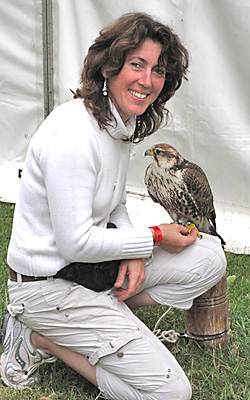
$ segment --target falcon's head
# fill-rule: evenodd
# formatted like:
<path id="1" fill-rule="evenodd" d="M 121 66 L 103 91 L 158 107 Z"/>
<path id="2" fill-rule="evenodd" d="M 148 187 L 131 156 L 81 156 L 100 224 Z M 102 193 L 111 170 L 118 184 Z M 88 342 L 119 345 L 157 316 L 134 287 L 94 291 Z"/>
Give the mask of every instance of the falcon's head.
<path id="1" fill-rule="evenodd" d="M 159 168 L 167 170 L 176 169 L 180 168 L 184 160 L 184 159 L 178 151 L 172 146 L 168 144 L 162 143 L 164 144 L 157 144 L 147 150 L 146 151 L 144 155 L 146 156 L 150 156 L 152 157 Z"/>

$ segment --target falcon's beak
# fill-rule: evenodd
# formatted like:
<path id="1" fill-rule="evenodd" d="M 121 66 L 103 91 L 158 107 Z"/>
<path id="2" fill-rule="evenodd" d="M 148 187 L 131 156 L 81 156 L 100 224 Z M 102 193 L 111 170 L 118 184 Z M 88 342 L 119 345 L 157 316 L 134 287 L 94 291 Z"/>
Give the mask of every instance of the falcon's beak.
<path id="1" fill-rule="evenodd" d="M 149 149 L 145 151 L 144 156 L 146 157 L 147 156 L 151 156 L 152 157 L 153 156 L 153 152 L 152 148 L 149 148 Z"/>

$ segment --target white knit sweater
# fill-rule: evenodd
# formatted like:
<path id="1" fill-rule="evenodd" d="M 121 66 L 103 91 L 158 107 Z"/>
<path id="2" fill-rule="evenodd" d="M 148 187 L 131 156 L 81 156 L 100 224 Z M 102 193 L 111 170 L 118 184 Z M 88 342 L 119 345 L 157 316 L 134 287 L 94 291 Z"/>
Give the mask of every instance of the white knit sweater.
<path id="1" fill-rule="evenodd" d="M 15 210 L 11 240 L 9 245 L 7 261 L 10 267 L 23 274 L 33 276 L 50 276 L 55 274 L 58 270 L 72 262 L 93 262 L 117 259 L 147 258 L 152 254 L 153 242 L 151 231 L 147 228 L 133 228 L 128 217 L 125 204 L 126 199 L 125 186 L 129 156 L 130 144 L 121 140 L 131 136 L 134 130 L 135 122 L 133 118 L 128 121 L 125 126 L 115 109 L 113 110 L 118 123 L 116 128 L 115 122 L 108 132 L 100 129 L 92 113 L 87 111 L 81 99 L 68 102 L 56 108 L 46 119 L 31 140 L 26 159 L 25 167 L 22 174 L 19 197 Z M 119 229 L 105 229 L 109 221 L 115 223 Z"/>

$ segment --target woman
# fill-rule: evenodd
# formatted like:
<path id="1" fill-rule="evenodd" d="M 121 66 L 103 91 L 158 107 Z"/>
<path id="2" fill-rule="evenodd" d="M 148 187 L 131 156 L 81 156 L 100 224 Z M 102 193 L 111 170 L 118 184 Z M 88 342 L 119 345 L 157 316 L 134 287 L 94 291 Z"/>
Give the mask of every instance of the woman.
<path id="1" fill-rule="evenodd" d="M 225 271 L 225 258 L 218 239 L 207 235 L 196 241 L 196 229 L 187 234 L 186 228 L 176 224 L 162 224 L 158 227 L 146 228 L 132 228 L 126 210 L 125 181 L 131 145 L 156 131 L 168 116 L 164 105 L 180 86 L 188 68 L 188 56 L 178 37 L 166 26 L 141 13 L 131 13 L 123 16 L 113 24 L 102 31 L 89 50 L 82 73 L 82 84 L 74 99 L 56 108 L 43 123 L 31 141 L 22 178 L 19 200 L 16 206 L 11 239 L 8 252 L 8 263 L 10 267 L 10 278 L 8 282 L 10 301 L 3 325 L 4 352 L 1 358 L 1 375 L 5 384 L 20 388 L 31 384 L 38 378 L 34 371 L 44 362 L 52 362 L 58 357 L 99 388 L 105 399 L 191 399 L 191 389 L 188 379 L 175 359 L 166 348 L 130 310 L 145 305 L 164 304 L 183 309 L 191 308 L 193 299 L 217 283 Z M 113 289 L 95 291 L 72 281 L 59 278 L 61 271 L 81 263 L 95 267 L 105 261 L 108 266 L 111 260 L 121 261 Z M 117 229 L 106 229 L 110 223 Z"/>

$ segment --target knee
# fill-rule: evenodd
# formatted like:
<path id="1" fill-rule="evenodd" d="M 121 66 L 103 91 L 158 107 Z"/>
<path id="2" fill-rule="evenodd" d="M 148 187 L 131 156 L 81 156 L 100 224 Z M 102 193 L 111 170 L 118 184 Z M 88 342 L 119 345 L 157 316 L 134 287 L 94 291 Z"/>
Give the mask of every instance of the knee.
<path id="1" fill-rule="evenodd" d="M 225 253 L 221 245 L 220 241 L 217 237 L 206 234 L 203 234 L 203 237 L 201 241 L 198 241 L 198 245 L 197 245 L 200 249 L 200 253 L 204 259 L 201 258 L 202 262 L 203 270 L 201 268 L 201 276 L 207 277 L 211 276 L 218 281 L 222 277 L 225 272 L 226 268 L 226 260 Z"/>
<path id="2" fill-rule="evenodd" d="M 221 279 L 224 274 L 226 270 L 226 264 L 227 266 L 226 259 L 225 255 L 222 249 L 222 253 L 220 255 L 216 255 L 211 261 L 212 262 L 211 271 L 213 271 L 214 278 L 216 279 L 216 283 Z"/>
<path id="3" fill-rule="evenodd" d="M 203 268 L 201 271 L 201 275 L 200 277 L 202 282 L 207 282 L 210 287 L 215 285 L 223 276 L 226 270 L 226 260 L 225 253 L 218 239 L 209 235 L 205 235 L 204 240 L 205 244 L 208 251 L 206 255 L 206 259 L 204 259 Z"/>
<path id="4" fill-rule="evenodd" d="M 180 378 L 170 383 L 165 385 L 159 389 L 154 392 L 154 397 L 152 397 L 156 400 L 164 400 L 168 399 L 173 400 L 190 400 L 192 396 L 192 391 L 191 386 L 187 378 L 184 380 Z"/>
<path id="5" fill-rule="evenodd" d="M 188 380 L 184 382 L 183 382 L 178 386 L 179 388 L 179 394 L 178 392 L 179 397 L 177 397 L 178 399 L 185 400 L 190 400 L 192 396 L 192 389 L 190 384 Z"/>

